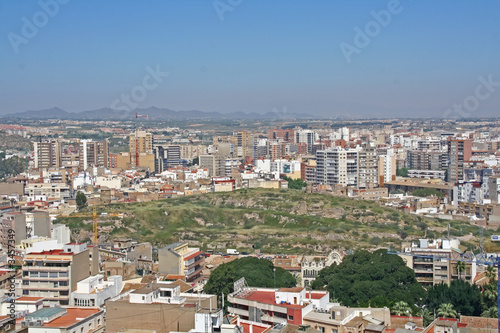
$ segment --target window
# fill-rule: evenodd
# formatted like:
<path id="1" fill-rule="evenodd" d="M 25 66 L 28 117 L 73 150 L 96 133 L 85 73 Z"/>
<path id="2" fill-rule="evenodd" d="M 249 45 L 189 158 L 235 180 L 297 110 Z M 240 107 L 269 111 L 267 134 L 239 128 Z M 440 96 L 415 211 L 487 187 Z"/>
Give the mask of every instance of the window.
<path id="1" fill-rule="evenodd" d="M 23 285 L 27 285 L 25 286 L 29 285 L 29 281 L 27 280 L 23 280 Z"/>
<path id="2" fill-rule="evenodd" d="M 325 328 L 321 326 L 319 326 L 318 329 L 321 333 L 325 333 Z"/>
<path id="3" fill-rule="evenodd" d="M 59 284 L 59 286 L 68 286 L 68 282 L 66 281 L 60 281 Z"/>
<path id="4" fill-rule="evenodd" d="M 291 315 L 288 316 L 288 320 L 289 320 L 293 321 L 294 317 Z"/>
<path id="5" fill-rule="evenodd" d="M 58 273 L 56 272 L 50 272 L 49 275 L 50 278 L 57 278 L 58 277 Z"/>
<path id="6" fill-rule="evenodd" d="M 338 329 L 333 329 L 332 328 L 331 333 L 338 333 Z"/>
<path id="7" fill-rule="evenodd" d="M 40 273 L 39 277 L 42 278 L 48 278 L 48 272 L 40 272 Z"/>
<path id="8" fill-rule="evenodd" d="M 30 271 L 30 277 L 38 277 L 38 272 L 36 272 L 32 271 L 31 273 Z"/>

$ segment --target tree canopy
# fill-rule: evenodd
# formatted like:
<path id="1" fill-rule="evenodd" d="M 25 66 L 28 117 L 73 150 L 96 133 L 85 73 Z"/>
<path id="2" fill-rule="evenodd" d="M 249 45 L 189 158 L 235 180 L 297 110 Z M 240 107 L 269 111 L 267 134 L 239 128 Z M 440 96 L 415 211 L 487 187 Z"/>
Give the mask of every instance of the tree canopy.
<path id="1" fill-rule="evenodd" d="M 308 184 L 300 178 L 297 179 L 293 179 L 286 176 L 284 176 L 283 179 L 288 182 L 288 188 L 293 189 L 298 189 L 300 190 Z"/>
<path id="2" fill-rule="evenodd" d="M 275 288 L 284 287 L 292 287 L 296 286 L 296 280 L 292 274 L 281 268 L 277 268 L 273 271 L 274 266 L 272 262 L 268 260 L 251 257 L 244 257 L 221 265 L 212 272 L 208 281 L 204 288 L 205 293 L 221 295 L 222 291 L 226 295 L 233 292 L 233 283 L 242 277 L 244 277 L 249 286 L 256 287 L 262 287 Z"/>
<path id="3" fill-rule="evenodd" d="M 78 208 L 79 209 L 80 209 L 84 208 L 87 204 L 87 199 L 84 193 L 83 193 L 79 191 L 76 196 L 76 204 Z"/>
<path id="4" fill-rule="evenodd" d="M 5 154 L 4 152 L 0 158 L 0 178 L 5 178 L 18 175 L 20 173 L 24 172 L 25 168 L 26 160 L 17 156 L 12 156 L 11 158 L 5 159 Z"/>
<path id="5" fill-rule="evenodd" d="M 414 271 L 407 267 L 400 257 L 392 254 L 388 254 L 386 250 L 379 250 L 373 253 L 366 251 L 357 251 L 352 255 L 346 256 L 340 265 L 333 265 L 322 270 L 312 285 L 313 289 L 327 289 L 330 293 L 330 297 L 336 299 L 346 306 L 386 306 L 390 303 L 403 301 L 409 304 L 414 304 L 425 296 L 424 288 L 416 281 Z"/>
<path id="6" fill-rule="evenodd" d="M 402 168 L 400 168 L 396 170 L 396 175 L 402 177 L 408 177 L 408 168 L 404 167 Z"/>
<path id="7" fill-rule="evenodd" d="M 476 285 L 472 285 L 464 280 L 454 280 L 449 284 L 441 284 L 428 287 L 427 294 L 426 303 L 431 310 L 438 309 L 442 304 L 446 304 L 448 303 L 454 305 L 454 309 L 463 315 L 476 316 L 481 315 L 482 306 L 481 299 L 481 289 Z"/>

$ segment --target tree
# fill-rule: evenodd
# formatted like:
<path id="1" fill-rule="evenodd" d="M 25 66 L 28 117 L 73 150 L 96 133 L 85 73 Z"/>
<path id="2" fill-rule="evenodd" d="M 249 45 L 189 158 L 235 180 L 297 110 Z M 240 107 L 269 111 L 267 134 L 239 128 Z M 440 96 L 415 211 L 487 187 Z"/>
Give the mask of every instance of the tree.
<path id="1" fill-rule="evenodd" d="M 87 199 L 85 195 L 85 194 L 80 191 L 79 191 L 76 196 L 76 204 L 79 210 L 87 206 Z"/>
<path id="2" fill-rule="evenodd" d="M 498 308 L 497 306 L 493 306 L 488 308 L 482 312 L 481 317 L 496 318 L 498 318 Z"/>
<path id="3" fill-rule="evenodd" d="M 464 315 L 473 316 L 479 316 L 481 313 L 482 305 L 481 288 L 476 285 L 472 285 L 466 281 L 460 280 L 453 280 L 449 285 L 444 283 L 437 285 L 431 286 L 427 288 L 427 295 L 425 303 L 430 310 L 436 310 L 442 304 L 449 303 L 454 305 L 457 311 Z"/>
<path id="4" fill-rule="evenodd" d="M 203 290 L 209 294 L 226 295 L 234 291 L 233 286 L 234 282 L 244 277 L 249 286 L 256 287 L 280 288 L 281 287 L 292 287 L 296 286 L 296 280 L 294 276 L 282 268 L 275 268 L 272 262 L 268 260 L 251 257 L 245 257 L 221 265 L 212 272 L 208 281 Z"/>
<path id="5" fill-rule="evenodd" d="M 344 306 L 367 306 L 371 304 L 379 303 L 404 301 L 409 304 L 414 304 L 426 294 L 420 284 L 416 281 L 414 271 L 408 268 L 400 257 L 392 254 L 388 254 L 386 250 L 379 250 L 373 253 L 366 251 L 357 251 L 352 255 L 346 256 L 341 264 L 327 267 L 320 271 L 318 276 L 312 285 L 313 289 L 328 289 L 332 298 L 337 298 Z"/>
<path id="6" fill-rule="evenodd" d="M 461 261 L 459 261 L 458 263 L 457 261 L 456 268 L 458 272 L 459 279 L 462 279 L 462 274 L 465 270 L 466 267 L 465 262 Z"/>
<path id="7" fill-rule="evenodd" d="M 0 178 L 5 178 L 18 175 L 20 173 L 24 172 L 25 170 L 26 160 L 17 156 L 12 156 L 11 158 L 5 159 L 5 155 L 3 155 L 3 156 L 0 160 Z"/>
<path id="8" fill-rule="evenodd" d="M 425 328 L 426 327 L 434 320 L 434 317 L 430 310 L 426 308 L 421 308 L 417 313 L 417 315 L 423 318 L 423 322 Z"/>
<path id="9" fill-rule="evenodd" d="M 412 311 L 411 307 L 407 303 L 403 301 L 401 301 L 394 303 L 394 304 L 391 308 L 391 313 L 396 315 L 399 316 L 404 315 L 408 315 L 412 313 Z"/>
<path id="10" fill-rule="evenodd" d="M 493 281 L 493 283 L 496 279 L 497 274 L 496 270 L 494 266 L 488 266 L 486 270 L 486 276 L 490 282 Z"/>
<path id="11" fill-rule="evenodd" d="M 456 318 L 457 316 L 457 312 L 454 308 L 453 304 L 449 303 L 444 303 L 440 305 L 440 306 L 437 310 L 437 314 L 439 317 Z"/>
<path id="12" fill-rule="evenodd" d="M 400 168 L 396 170 L 396 175 L 402 177 L 408 177 L 408 168 L 402 167 L 404 168 Z"/>
<path id="13" fill-rule="evenodd" d="M 293 189 L 298 189 L 300 190 L 308 184 L 300 178 L 297 179 L 293 179 L 286 176 L 284 176 L 283 179 L 288 182 L 288 188 Z"/>

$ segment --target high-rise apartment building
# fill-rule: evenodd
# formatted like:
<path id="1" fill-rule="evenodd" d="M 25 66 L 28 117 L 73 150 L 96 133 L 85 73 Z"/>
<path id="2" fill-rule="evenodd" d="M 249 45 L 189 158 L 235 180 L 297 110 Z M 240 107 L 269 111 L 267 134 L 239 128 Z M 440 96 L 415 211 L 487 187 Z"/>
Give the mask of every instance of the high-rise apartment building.
<path id="1" fill-rule="evenodd" d="M 82 140 L 79 144 L 79 166 L 81 170 L 86 170 L 92 167 L 101 167 L 108 168 L 108 141 L 100 141 Z"/>
<path id="2" fill-rule="evenodd" d="M 337 148 L 330 150 L 323 150 L 317 151 L 316 156 L 317 167 L 316 168 L 316 179 L 318 184 L 332 185 L 351 186 L 358 187 L 359 181 L 359 160 L 358 151 L 353 149 L 346 149 Z"/>
<path id="3" fill-rule="evenodd" d="M 251 133 L 246 131 L 242 131 L 237 133 L 237 138 L 238 156 L 243 158 L 249 156 L 249 157 L 253 157 L 253 138 Z"/>
<path id="4" fill-rule="evenodd" d="M 145 131 L 136 131 L 129 136 L 130 167 L 148 168 L 154 171 L 154 162 L 153 145 L 152 134 Z"/>
<path id="5" fill-rule="evenodd" d="M 472 155 L 472 144 L 471 140 L 463 139 L 452 139 L 448 141 L 448 157 L 449 161 L 448 172 L 448 181 L 452 183 L 456 183 L 461 180 L 464 180 L 464 162 L 469 161 Z"/>
<path id="6" fill-rule="evenodd" d="M 307 153 L 310 154 L 312 153 L 312 150 L 314 142 L 319 138 L 318 134 L 311 130 L 299 129 L 295 131 L 295 143 L 303 143 L 307 145 Z"/>
<path id="7" fill-rule="evenodd" d="M 378 162 L 376 152 L 376 147 L 372 146 L 365 145 L 358 153 L 359 157 L 359 183 L 357 187 L 367 189 L 375 187 L 378 185 Z"/>
<path id="8" fill-rule="evenodd" d="M 44 169 L 56 167 L 56 168 L 61 166 L 61 152 L 59 140 L 53 139 L 36 142 L 33 142 L 34 150 L 33 154 L 34 162 L 34 168 L 39 169 Z"/>
<path id="9" fill-rule="evenodd" d="M 396 159 L 393 148 L 386 150 L 385 155 L 378 155 L 378 182 L 379 186 L 383 186 L 387 182 L 394 181 L 396 178 Z"/>
<path id="10" fill-rule="evenodd" d="M 171 167 L 177 166 L 182 164 L 181 157 L 181 146 L 177 145 L 155 145 L 153 149 L 155 156 L 155 172 L 160 173 Z"/>
<path id="11" fill-rule="evenodd" d="M 407 153 L 406 164 L 408 169 L 413 170 L 443 170 L 447 168 L 448 155 L 446 151 L 434 150 L 409 150 Z"/>

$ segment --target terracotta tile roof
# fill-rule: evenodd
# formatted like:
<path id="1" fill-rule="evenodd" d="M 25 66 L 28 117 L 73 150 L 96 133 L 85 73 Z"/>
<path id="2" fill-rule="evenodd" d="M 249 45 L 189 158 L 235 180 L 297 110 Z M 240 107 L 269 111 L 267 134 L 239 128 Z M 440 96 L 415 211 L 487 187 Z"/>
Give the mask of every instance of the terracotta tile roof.
<path id="1" fill-rule="evenodd" d="M 48 323 L 44 323 L 43 327 L 69 327 L 77 323 L 90 316 L 103 310 L 95 309 L 69 308 L 67 308 L 67 314 L 57 318 Z"/>
<path id="2" fill-rule="evenodd" d="M 16 299 L 15 301 L 18 302 L 36 302 L 44 299 L 44 297 L 35 297 L 23 296 L 21 297 Z"/>

